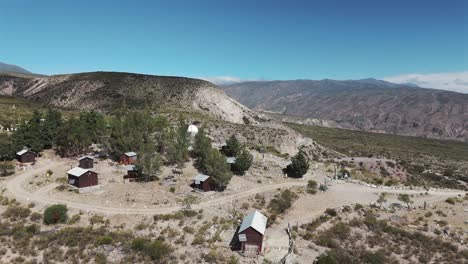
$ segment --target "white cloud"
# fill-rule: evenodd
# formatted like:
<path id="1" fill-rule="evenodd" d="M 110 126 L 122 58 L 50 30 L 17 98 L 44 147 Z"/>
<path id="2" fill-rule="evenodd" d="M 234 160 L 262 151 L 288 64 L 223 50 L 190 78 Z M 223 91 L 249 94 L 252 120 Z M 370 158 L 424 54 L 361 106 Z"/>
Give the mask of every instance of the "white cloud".
<path id="1" fill-rule="evenodd" d="M 442 73 L 426 74 L 408 74 L 389 77 L 383 78 L 383 80 L 396 83 L 409 83 L 417 85 L 424 88 L 432 88 L 452 91 L 464 93 L 468 93 L 468 70 L 463 72 Z"/>
<path id="2" fill-rule="evenodd" d="M 261 79 L 242 79 L 237 77 L 229 76 L 214 76 L 212 77 L 196 77 L 196 78 L 208 81 L 213 83 L 217 85 L 225 85 L 237 83 L 247 81 L 257 81 Z"/>

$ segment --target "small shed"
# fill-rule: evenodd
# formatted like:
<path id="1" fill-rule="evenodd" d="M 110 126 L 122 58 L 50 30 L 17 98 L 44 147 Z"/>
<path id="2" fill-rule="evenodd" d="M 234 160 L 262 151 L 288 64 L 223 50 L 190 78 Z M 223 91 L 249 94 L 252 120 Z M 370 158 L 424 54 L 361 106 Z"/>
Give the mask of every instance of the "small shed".
<path id="1" fill-rule="evenodd" d="M 36 153 L 26 149 L 24 149 L 16 153 L 16 158 L 18 162 L 23 163 L 35 163 Z"/>
<path id="2" fill-rule="evenodd" d="M 193 182 L 191 186 L 191 187 L 205 192 L 214 190 L 215 188 L 214 179 L 213 181 L 212 177 L 202 174 L 198 174 L 193 178 Z"/>
<path id="3" fill-rule="evenodd" d="M 121 155 L 119 160 L 121 164 L 127 165 L 131 164 L 135 164 L 137 160 L 137 153 L 133 152 L 127 152 Z"/>
<path id="4" fill-rule="evenodd" d="M 68 182 L 69 184 L 78 188 L 82 188 L 87 187 L 94 186 L 98 185 L 98 180 L 97 173 L 92 171 L 91 170 L 78 167 L 75 167 L 67 172 L 68 176 Z"/>
<path id="5" fill-rule="evenodd" d="M 127 174 L 124 177 L 124 179 L 135 179 L 137 175 L 136 174 L 136 169 L 134 165 L 126 165 Z"/>
<path id="6" fill-rule="evenodd" d="M 231 165 L 236 163 L 236 157 L 227 157 L 226 160 L 227 163 Z"/>
<path id="7" fill-rule="evenodd" d="M 93 168 L 94 164 L 94 158 L 90 156 L 84 156 L 80 158 L 79 159 L 79 167 L 84 169 L 88 169 Z"/>
<path id="8" fill-rule="evenodd" d="M 253 252 L 257 254 L 262 253 L 263 243 L 263 239 L 265 234 L 267 221 L 267 217 L 259 212 L 260 211 L 255 210 L 255 211 L 246 216 L 243 221 L 239 229 L 238 233 L 238 237 L 241 244 L 241 251 L 246 252 Z"/>

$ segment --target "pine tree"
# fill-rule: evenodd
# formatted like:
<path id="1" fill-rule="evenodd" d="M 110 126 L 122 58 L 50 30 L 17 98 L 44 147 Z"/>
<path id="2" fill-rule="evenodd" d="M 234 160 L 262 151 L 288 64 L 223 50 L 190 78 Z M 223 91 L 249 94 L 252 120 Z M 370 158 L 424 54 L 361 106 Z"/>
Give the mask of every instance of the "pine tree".
<path id="1" fill-rule="evenodd" d="M 243 147 L 236 157 L 236 161 L 232 166 L 233 171 L 237 174 L 240 175 L 244 175 L 245 171 L 247 171 L 251 166 L 253 161 L 253 157 L 251 153 L 244 147 Z"/>
<path id="2" fill-rule="evenodd" d="M 301 149 L 291 160 L 291 164 L 288 165 L 284 171 L 287 173 L 288 177 L 298 178 L 302 178 L 307 172 L 309 168 L 309 163 L 304 152 Z"/>
<path id="3" fill-rule="evenodd" d="M 229 157 L 235 157 L 238 155 L 242 148 L 241 144 L 235 136 L 236 135 L 232 135 L 226 142 L 226 146 L 224 150 L 225 155 Z"/>
<path id="4" fill-rule="evenodd" d="M 199 130 L 199 131 L 195 137 L 194 147 L 193 150 L 193 154 L 194 158 L 197 158 L 197 164 L 198 168 L 202 171 L 206 171 L 206 167 L 205 165 L 212 148 L 211 141 L 207 136 L 205 133 L 203 128 Z"/>
<path id="5" fill-rule="evenodd" d="M 137 159 L 136 167 L 137 177 L 146 182 L 156 180 L 161 167 L 161 159 L 158 153 L 154 152 L 152 148 L 148 147 L 144 153 L 140 154 L 138 161 Z"/>
<path id="6" fill-rule="evenodd" d="M 226 161 L 225 156 L 221 154 L 219 150 L 215 149 L 211 149 L 208 154 L 204 163 L 205 170 L 204 172 L 212 177 L 218 190 L 224 190 L 228 184 L 232 177 L 229 164 Z"/>
<path id="7" fill-rule="evenodd" d="M 184 164 L 187 160 L 188 154 L 189 141 L 187 133 L 187 126 L 181 121 L 179 121 L 179 124 L 176 130 L 172 133 L 172 137 L 171 142 L 168 146 L 167 153 L 167 157 L 168 161 L 172 164 L 176 164 L 179 169 L 183 168 Z"/>

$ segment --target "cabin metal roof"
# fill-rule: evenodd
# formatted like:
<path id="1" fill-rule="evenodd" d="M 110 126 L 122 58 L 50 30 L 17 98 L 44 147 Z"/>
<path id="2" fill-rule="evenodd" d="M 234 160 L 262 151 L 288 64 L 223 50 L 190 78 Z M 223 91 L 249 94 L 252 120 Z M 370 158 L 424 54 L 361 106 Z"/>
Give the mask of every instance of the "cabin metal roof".
<path id="1" fill-rule="evenodd" d="M 124 153 L 124 154 L 129 157 L 136 156 L 137 156 L 137 153 L 135 152 L 128 152 Z"/>
<path id="2" fill-rule="evenodd" d="M 26 149 L 24 149 L 16 153 L 16 154 L 21 156 L 22 155 L 26 153 L 27 152 L 29 151 Z"/>
<path id="3" fill-rule="evenodd" d="M 135 170 L 135 166 L 133 165 L 126 165 L 126 170 L 129 171 L 134 171 Z"/>
<path id="4" fill-rule="evenodd" d="M 80 161 L 84 159 L 92 159 L 93 161 L 94 158 L 90 156 L 84 156 L 79 158 Z"/>
<path id="5" fill-rule="evenodd" d="M 202 174 L 200 174 L 196 175 L 193 179 L 195 181 L 203 182 L 207 180 L 210 176 Z"/>
<path id="6" fill-rule="evenodd" d="M 255 211 L 251 213 L 245 217 L 238 232 L 238 234 L 242 232 L 250 227 L 251 227 L 263 235 L 264 235 L 266 228 L 267 221 L 267 217 L 260 213 L 259 211 L 255 210 Z"/>
<path id="7" fill-rule="evenodd" d="M 77 177 L 79 177 L 88 172 L 89 171 L 91 170 L 87 169 L 84 169 L 79 167 L 75 167 L 71 169 L 66 173 Z"/>

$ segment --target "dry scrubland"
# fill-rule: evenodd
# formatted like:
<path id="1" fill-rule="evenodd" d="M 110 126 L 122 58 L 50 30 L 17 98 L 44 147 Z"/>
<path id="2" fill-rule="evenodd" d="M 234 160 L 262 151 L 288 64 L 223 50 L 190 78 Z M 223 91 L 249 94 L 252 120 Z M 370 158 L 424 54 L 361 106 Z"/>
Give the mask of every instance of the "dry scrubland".
<path id="1" fill-rule="evenodd" d="M 293 227 L 294 249 L 293 259 L 299 263 L 308 263 L 312 257 L 331 258 L 340 260 L 332 263 L 393 263 L 427 263 L 428 259 L 442 263 L 454 263 L 466 257 L 466 228 L 463 219 L 467 201 L 460 198 L 463 193 L 451 191 L 430 191 L 428 195 L 424 191 L 410 190 L 383 190 L 337 180 L 332 182 L 328 191 L 311 194 L 307 184 L 308 179 L 323 182 L 333 165 L 314 163 L 303 179 L 285 179 L 280 169 L 288 160 L 272 154 L 261 155 L 254 152 L 255 164 L 245 176 L 235 176 L 225 193 L 211 192 L 206 195 L 191 193 L 187 185 L 196 172 L 189 162 L 182 173 L 173 180 L 163 180 L 166 175 L 173 175 L 171 168 L 164 168 L 160 174 L 160 180 L 152 183 L 122 183 L 123 170 L 108 160 L 98 162 L 97 170 L 100 174 L 101 188 L 90 193 L 78 194 L 61 188 L 65 171 L 78 161 L 56 157 L 52 151 L 46 151 L 32 170 L 17 171 L 16 175 L 0 178 L 0 186 L 4 189 L 1 202 L 2 226 L 0 253 L 0 263 L 40 263 L 47 259 L 48 263 L 155 263 L 275 263 L 282 259 L 288 251 L 289 240 L 285 229 L 290 223 Z M 246 258 L 229 249 L 229 244 L 243 216 L 256 208 L 269 216 L 269 226 L 266 233 L 264 254 L 255 259 Z M 56 203 L 68 204 L 68 220 L 64 224 L 44 225 L 42 218 L 46 207 Z M 400 191 L 412 195 L 412 209 L 390 209 L 390 203 L 398 202 L 397 195 Z M 382 208 L 368 207 L 378 199 L 378 193 L 390 192 Z M 195 194 L 196 200 L 189 210 L 182 210 L 186 205 L 181 199 Z M 405 225 L 400 220 L 393 222 L 394 214 L 405 218 Z M 425 201 L 429 207 L 425 210 L 420 209 Z M 438 254 L 428 255 L 429 250 L 437 250 Z M 54 173 L 50 176 L 45 176 L 48 170 Z M 383 247 L 390 243 L 393 248 Z"/>

